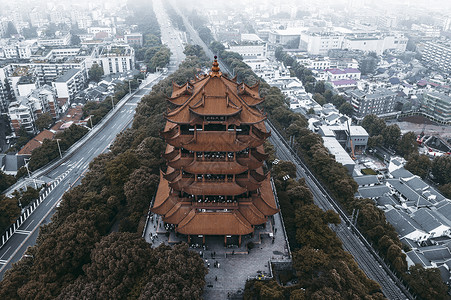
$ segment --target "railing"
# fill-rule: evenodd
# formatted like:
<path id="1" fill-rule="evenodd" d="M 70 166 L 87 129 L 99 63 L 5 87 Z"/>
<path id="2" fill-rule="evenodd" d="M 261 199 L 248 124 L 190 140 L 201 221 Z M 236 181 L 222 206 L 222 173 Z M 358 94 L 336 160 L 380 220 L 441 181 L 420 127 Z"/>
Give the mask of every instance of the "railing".
<path id="1" fill-rule="evenodd" d="M 199 202 L 193 202 L 192 205 L 193 207 L 200 208 L 206 208 L 204 209 L 213 208 L 223 207 L 226 208 L 234 208 L 238 207 L 238 203 L 237 201 L 233 202 L 227 202 L 232 200 L 221 200 L 223 201 L 211 202 L 203 202 L 205 201 Z"/>
<path id="2" fill-rule="evenodd" d="M 4 245 L 19 228 L 29 217 L 45 199 L 52 190 L 60 183 L 62 179 L 68 175 L 66 174 L 53 182 L 50 187 L 47 187 L 41 195 L 27 206 L 18 218 L 15 223 L 12 224 L 3 234 L 1 238 L 0 249 Z"/>
<path id="3" fill-rule="evenodd" d="M 284 223 L 283 217 L 282 215 L 282 211 L 280 210 L 280 206 L 276 190 L 274 182 L 272 177 L 271 176 L 270 183 L 271 181 L 271 186 L 276 202 L 276 204 L 279 209 L 279 214 L 281 221 L 283 231 L 284 235 L 288 250 L 289 257 L 292 258 L 291 249 L 288 238 Z"/>

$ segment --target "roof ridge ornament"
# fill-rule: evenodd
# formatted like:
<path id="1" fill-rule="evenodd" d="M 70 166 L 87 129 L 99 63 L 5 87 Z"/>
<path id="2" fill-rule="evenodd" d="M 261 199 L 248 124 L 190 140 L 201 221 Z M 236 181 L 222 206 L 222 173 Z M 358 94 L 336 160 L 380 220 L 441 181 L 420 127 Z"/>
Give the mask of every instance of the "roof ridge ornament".
<path id="1" fill-rule="evenodd" d="M 217 60 L 217 56 L 215 54 L 214 59 L 214 61 L 212 65 L 213 65 L 211 69 L 210 76 L 214 77 L 215 76 L 219 77 L 220 76 L 222 75 L 222 72 L 220 72 L 219 64 Z"/>

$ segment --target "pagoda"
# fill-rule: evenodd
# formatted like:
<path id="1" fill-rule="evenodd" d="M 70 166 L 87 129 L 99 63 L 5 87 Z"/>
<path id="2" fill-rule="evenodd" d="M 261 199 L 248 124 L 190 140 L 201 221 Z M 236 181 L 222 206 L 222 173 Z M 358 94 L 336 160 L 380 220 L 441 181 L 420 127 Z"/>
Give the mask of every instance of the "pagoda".
<path id="1" fill-rule="evenodd" d="M 262 145 L 270 135 L 264 124 L 266 116 L 257 106 L 263 102 L 258 93 L 259 85 L 249 86 L 244 83 L 237 83 L 236 77 L 232 79 L 222 75 L 216 56 L 210 73 L 202 75 L 180 86 L 174 83 L 171 97 L 167 99 L 172 107 L 164 117 L 167 121 L 164 129 L 161 133 L 167 144 L 164 157 L 167 161 L 167 170 L 160 172 L 160 181 L 152 211 L 162 216 L 162 221 L 175 225 L 175 231 L 188 237 L 189 243 L 192 236 L 202 236 L 205 244 L 205 236 L 214 235 L 224 236 L 224 243 L 227 244 L 227 237 L 238 236 L 239 245 L 243 235 L 252 234 L 256 225 L 265 224 L 268 217 L 278 212 L 270 183 L 269 173 L 264 173 L 262 166 L 267 156 Z"/>

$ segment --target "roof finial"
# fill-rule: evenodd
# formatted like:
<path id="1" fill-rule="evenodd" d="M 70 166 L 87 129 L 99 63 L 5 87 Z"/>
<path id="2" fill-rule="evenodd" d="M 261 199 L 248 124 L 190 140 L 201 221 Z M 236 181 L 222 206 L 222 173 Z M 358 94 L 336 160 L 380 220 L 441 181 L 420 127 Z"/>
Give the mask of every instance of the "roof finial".
<path id="1" fill-rule="evenodd" d="M 213 65 L 211 71 L 212 69 L 212 75 L 218 75 L 220 70 L 218 61 L 217 60 L 217 56 L 214 56 L 214 60 Z"/>

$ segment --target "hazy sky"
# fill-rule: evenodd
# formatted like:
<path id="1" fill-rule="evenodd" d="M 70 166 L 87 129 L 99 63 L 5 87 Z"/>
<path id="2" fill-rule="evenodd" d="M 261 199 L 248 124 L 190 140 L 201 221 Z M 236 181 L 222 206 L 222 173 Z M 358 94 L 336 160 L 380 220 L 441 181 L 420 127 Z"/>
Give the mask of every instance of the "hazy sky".
<path id="1" fill-rule="evenodd" d="M 451 16 L 451 0 L 218 0 L 214 1 L 208 0 L 201 1 L 189 0 L 174 0 L 188 8 L 199 8 L 203 6 L 210 8 L 222 9 L 226 15 L 228 9 L 242 10 L 245 7 L 253 6 L 258 8 L 261 7 L 289 6 L 298 7 L 298 9 L 315 7 L 321 9 L 322 7 L 327 8 L 332 8 L 336 10 L 352 8 L 358 10 L 368 8 L 375 8 L 384 11 L 388 11 L 392 10 L 400 13 L 401 19 L 403 11 L 416 11 L 420 14 L 424 14 L 428 11 L 433 11 Z M 0 0 L 0 15 L 2 15 L 2 10 L 23 8 L 24 12 L 33 7 L 44 7 L 48 8 L 53 6 L 62 5 L 69 8 L 73 5 L 80 7 L 93 7 L 93 3 L 97 3 L 103 7 L 106 3 L 108 7 L 121 7 L 125 4 L 127 0 L 55 0 L 51 1 L 41 0 Z M 153 1 L 151 0 L 129 0 L 132 1 Z"/>

